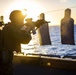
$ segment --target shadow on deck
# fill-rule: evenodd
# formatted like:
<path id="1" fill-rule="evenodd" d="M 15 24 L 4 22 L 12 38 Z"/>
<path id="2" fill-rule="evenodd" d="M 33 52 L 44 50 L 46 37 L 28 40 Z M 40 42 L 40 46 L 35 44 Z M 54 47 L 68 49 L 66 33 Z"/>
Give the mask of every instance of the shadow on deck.
<path id="1" fill-rule="evenodd" d="M 69 75 L 67 74 L 72 75 L 76 75 L 76 61 L 71 61 L 73 62 L 59 59 L 48 58 L 42 57 L 42 58 L 39 56 L 33 56 L 35 57 L 29 56 L 15 56 L 14 59 L 14 61 L 13 61 L 15 65 L 15 71 L 14 69 L 15 75 Z"/>

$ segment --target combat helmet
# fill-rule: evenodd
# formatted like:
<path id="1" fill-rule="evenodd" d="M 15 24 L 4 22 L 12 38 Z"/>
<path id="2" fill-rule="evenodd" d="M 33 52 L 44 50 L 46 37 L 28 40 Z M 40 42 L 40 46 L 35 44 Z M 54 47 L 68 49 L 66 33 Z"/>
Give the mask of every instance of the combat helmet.
<path id="1" fill-rule="evenodd" d="M 25 17 L 22 13 L 23 12 L 19 10 L 15 10 L 11 12 L 9 18 L 11 21 L 16 21 L 22 19 L 26 18 Z"/>

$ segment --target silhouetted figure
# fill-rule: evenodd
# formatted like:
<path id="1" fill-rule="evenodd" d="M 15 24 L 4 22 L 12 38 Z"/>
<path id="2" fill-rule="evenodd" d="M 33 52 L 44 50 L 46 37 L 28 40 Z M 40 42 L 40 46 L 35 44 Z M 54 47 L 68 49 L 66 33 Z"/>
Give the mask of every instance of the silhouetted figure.
<path id="1" fill-rule="evenodd" d="M 45 22 L 38 30 L 39 35 L 38 33 L 39 37 L 39 41 L 40 45 L 51 45 L 51 41 L 49 33 L 49 29 L 48 22 Z M 44 13 L 41 13 L 40 15 L 40 19 L 45 21 L 45 17 Z"/>
<path id="2" fill-rule="evenodd" d="M 61 21 L 61 43 L 63 44 L 67 44 L 74 45 L 75 44 L 74 39 L 74 21 L 71 17 L 71 8 L 70 10 L 69 8 L 65 10 L 65 15 L 63 19 Z"/>
<path id="3" fill-rule="evenodd" d="M 0 16 L 0 28 L 3 24 L 4 26 L 4 16 Z"/>
<path id="4" fill-rule="evenodd" d="M 2 53 L 2 61 L 0 61 L 1 62 L 3 63 L 1 64 L 0 65 L 0 75 L 13 75 L 13 67 L 12 63 L 13 57 L 13 51 L 20 52 L 21 52 L 21 43 L 26 44 L 28 44 L 30 42 L 31 38 L 31 36 L 29 32 L 30 28 L 28 31 L 28 29 L 25 25 L 24 27 L 24 19 L 25 17 L 20 10 L 15 10 L 10 13 L 10 17 L 9 18 L 11 22 L 9 23 L 3 28 L 2 33 L 2 49 L 1 47 Z"/>

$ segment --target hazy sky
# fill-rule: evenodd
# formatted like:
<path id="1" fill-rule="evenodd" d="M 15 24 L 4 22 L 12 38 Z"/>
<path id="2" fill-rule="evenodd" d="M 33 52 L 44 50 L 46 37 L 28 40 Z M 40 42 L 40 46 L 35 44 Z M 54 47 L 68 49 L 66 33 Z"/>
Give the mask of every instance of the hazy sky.
<path id="1" fill-rule="evenodd" d="M 49 24 L 54 25 L 60 25 L 60 21 L 64 16 L 64 10 L 67 8 L 71 7 L 72 13 L 71 12 L 71 16 L 75 21 L 75 25 L 76 23 L 76 0 L 0 0 L 0 15 L 4 15 L 4 21 L 7 22 L 8 22 L 9 18 L 9 15 L 12 10 L 18 9 L 22 10 L 23 9 L 27 9 L 27 10 L 29 17 L 34 17 L 32 18 L 37 19 L 40 13 L 43 13 L 41 12 L 45 13 L 46 19 L 47 21 L 51 21 L 51 23 Z M 53 11 L 55 10 L 60 10 L 58 11 Z"/>

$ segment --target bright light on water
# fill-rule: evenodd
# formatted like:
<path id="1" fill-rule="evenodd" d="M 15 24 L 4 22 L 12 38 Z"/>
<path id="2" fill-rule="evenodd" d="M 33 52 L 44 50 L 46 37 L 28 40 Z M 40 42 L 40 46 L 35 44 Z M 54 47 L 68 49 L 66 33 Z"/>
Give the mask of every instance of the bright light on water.
<path id="1" fill-rule="evenodd" d="M 52 45 L 50 45 L 40 46 L 38 42 L 38 38 L 37 35 L 34 35 L 32 41 L 27 45 L 22 45 L 22 52 L 26 53 L 25 54 L 25 55 L 29 53 L 40 54 L 53 55 L 59 55 L 60 57 L 64 57 L 66 55 L 76 56 L 76 45 L 67 45 L 62 45 L 60 41 L 61 40 L 60 35 L 60 31 L 59 27 L 51 27 L 50 30 L 50 35 L 52 43 Z M 75 31 L 75 44 L 76 44 L 76 29 Z"/>
<path id="2" fill-rule="evenodd" d="M 24 56 L 25 55 L 29 53 L 34 53 L 36 49 L 39 45 L 38 39 L 38 35 L 36 33 L 35 35 L 31 34 L 32 38 L 32 40 L 28 43 L 30 44 L 21 44 L 21 49 L 22 47 L 21 52 L 24 52 Z"/>

